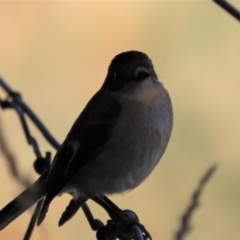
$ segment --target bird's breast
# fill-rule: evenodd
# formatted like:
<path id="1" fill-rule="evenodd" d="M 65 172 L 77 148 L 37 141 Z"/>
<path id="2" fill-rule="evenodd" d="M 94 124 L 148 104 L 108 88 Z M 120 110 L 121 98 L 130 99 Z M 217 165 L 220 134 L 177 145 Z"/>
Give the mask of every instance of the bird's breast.
<path id="1" fill-rule="evenodd" d="M 165 150 L 170 136 L 172 125 L 172 111 L 170 99 L 167 94 L 166 97 L 147 104 L 143 104 L 135 101 L 122 100 L 120 103 L 122 106 L 122 110 L 116 125 L 112 130 L 110 135 L 110 139 L 95 159 L 91 162 L 91 166 L 86 165 L 82 170 L 80 174 L 84 180 L 84 185 L 82 187 L 83 192 L 90 191 L 86 195 L 97 194 L 113 194 L 128 191 L 136 187 L 146 179 L 153 170 L 159 161 Z"/>
<path id="2" fill-rule="evenodd" d="M 111 148 L 113 148 L 116 154 L 115 158 L 119 165 L 117 171 L 125 177 L 129 189 L 135 188 L 137 186 L 148 177 L 159 161 L 166 147 L 168 140 L 166 135 L 167 133 L 165 128 L 168 128 L 167 124 L 161 113 L 161 103 L 159 102 L 149 104 L 131 103 L 129 105 L 122 114 L 122 119 L 119 123 L 114 132 L 115 140 L 112 144 Z"/>

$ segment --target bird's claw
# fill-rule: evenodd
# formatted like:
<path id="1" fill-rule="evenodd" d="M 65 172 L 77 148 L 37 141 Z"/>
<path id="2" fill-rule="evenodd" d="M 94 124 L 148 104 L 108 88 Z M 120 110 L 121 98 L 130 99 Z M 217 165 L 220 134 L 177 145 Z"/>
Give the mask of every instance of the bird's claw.
<path id="1" fill-rule="evenodd" d="M 106 225 L 101 228 L 97 231 L 97 239 L 100 240 L 114 240 L 117 238 L 123 240 L 137 239 L 136 238 L 136 234 L 133 230 L 133 227 L 136 226 L 140 228 L 142 236 L 145 240 L 149 239 L 150 240 L 152 239 L 150 234 L 143 225 L 139 223 L 139 219 L 135 213 L 129 210 L 124 210 L 121 218 L 114 218 L 110 220 L 108 220 Z"/>

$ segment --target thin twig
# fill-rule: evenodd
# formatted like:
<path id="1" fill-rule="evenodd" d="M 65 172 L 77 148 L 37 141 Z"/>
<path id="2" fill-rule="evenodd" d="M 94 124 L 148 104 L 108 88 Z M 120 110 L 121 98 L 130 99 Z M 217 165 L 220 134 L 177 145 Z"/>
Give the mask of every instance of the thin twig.
<path id="1" fill-rule="evenodd" d="M 25 112 L 42 134 L 48 142 L 51 145 L 56 149 L 58 149 L 60 147 L 60 143 L 55 139 L 42 122 L 37 116 L 30 108 L 22 99 L 21 97 L 16 94 L 14 96 L 14 100 L 17 101 L 22 108 L 24 112 Z M 0 86 L 6 91 L 8 95 L 11 95 L 13 93 L 15 93 L 12 89 L 0 75 Z"/>
<path id="2" fill-rule="evenodd" d="M 231 15 L 239 21 L 240 21 L 240 11 L 238 10 L 232 5 L 226 1 L 224 0 L 213 0 L 213 2 L 215 2 L 217 4 Z"/>
<path id="3" fill-rule="evenodd" d="M 2 121 L 0 121 L 0 148 L 1 152 L 6 160 L 6 161 L 8 164 L 11 175 L 13 176 L 16 181 L 20 182 L 23 186 L 27 187 L 31 184 L 30 183 L 28 179 L 26 179 L 20 175 L 16 158 L 13 152 L 10 148 L 9 144 L 3 130 Z"/>
<path id="4" fill-rule="evenodd" d="M 199 200 L 203 189 L 210 179 L 217 168 L 217 165 L 214 165 L 210 167 L 204 175 L 202 179 L 201 179 L 197 188 L 194 192 L 191 199 L 190 203 L 187 208 L 185 212 L 182 217 L 181 224 L 181 225 L 175 236 L 174 240 L 183 240 L 187 233 L 191 230 L 190 221 L 191 218 L 196 209 L 199 205 Z"/>
<path id="5" fill-rule="evenodd" d="M 40 212 L 43 201 L 43 199 L 38 202 L 36 207 L 32 216 L 26 232 L 23 240 L 28 240 L 30 239 L 34 229 L 38 216 Z"/>

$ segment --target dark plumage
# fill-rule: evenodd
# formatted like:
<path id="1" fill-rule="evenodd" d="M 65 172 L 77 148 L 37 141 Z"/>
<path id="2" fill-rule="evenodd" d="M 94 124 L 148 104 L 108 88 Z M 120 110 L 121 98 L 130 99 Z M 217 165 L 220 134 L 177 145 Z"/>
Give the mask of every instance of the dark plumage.
<path id="1" fill-rule="evenodd" d="M 38 225 L 44 220 L 50 204 L 55 197 L 64 193 L 70 193 L 73 197 L 62 216 L 59 222 L 60 227 L 73 216 L 85 201 L 99 195 L 120 193 L 134 189 L 146 179 L 156 166 L 165 151 L 172 131 L 173 117 L 171 101 L 167 91 L 158 80 L 151 61 L 145 53 L 134 51 L 129 51 L 117 55 L 110 64 L 106 78 L 103 85 L 86 106 L 75 122 L 54 158 L 53 162 L 49 171 L 41 177 L 26 190 L 0 211 L 0 230 L 6 226 L 40 199 L 45 198 L 38 221 Z"/>

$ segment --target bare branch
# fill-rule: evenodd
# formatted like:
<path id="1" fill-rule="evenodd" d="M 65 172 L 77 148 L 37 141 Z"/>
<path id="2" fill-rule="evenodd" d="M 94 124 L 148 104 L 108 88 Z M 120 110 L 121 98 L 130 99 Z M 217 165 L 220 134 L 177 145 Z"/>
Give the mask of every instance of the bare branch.
<path id="1" fill-rule="evenodd" d="M 9 167 L 10 174 L 13 176 L 16 181 L 20 182 L 23 186 L 28 187 L 30 184 L 29 180 L 25 178 L 20 175 L 16 158 L 12 150 L 11 150 L 6 137 L 4 133 L 4 130 L 3 125 L 1 120 L 0 122 L 0 148 L 3 155 Z"/>
<path id="2" fill-rule="evenodd" d="M 240 14 L 239 10 L 238 10 L 233 6 L 231 4 L 224 0 L 212 0 L 231 15 L 237 19 L 239 22 L 240 20 Z"/>
<path id="3" fill-rule="evenodd" d="M 201 196 L 203 189 L 210 179 L 217 168 L 217 165 L 214 165 L 209 168 L 200 181 L 198 186 L 194 192 L 191 199 L 190 203 L 187 208 L 185 212 L 182 217 L 181 221 L 181 225 L 175 236 L 174 240 L 183 240 L 184 238 L 191 229 L 190 222 L 190 220 L 192 216 L 196 209 L 199 205 L 200 196 Z"/>

